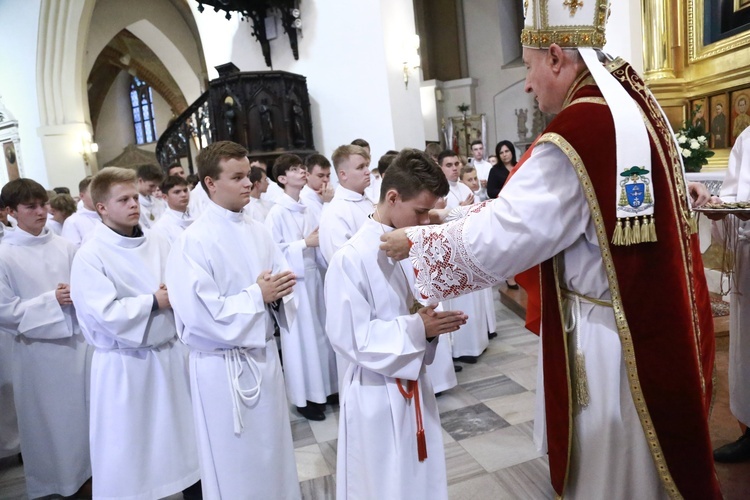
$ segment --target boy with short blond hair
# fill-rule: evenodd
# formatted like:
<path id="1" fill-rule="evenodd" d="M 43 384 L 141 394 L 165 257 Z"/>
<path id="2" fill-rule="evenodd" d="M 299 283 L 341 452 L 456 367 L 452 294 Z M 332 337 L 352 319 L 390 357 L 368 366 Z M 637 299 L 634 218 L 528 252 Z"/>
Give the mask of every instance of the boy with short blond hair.
<path id="1" fill-rule="evenodd" d="M 92 365 L 91 388 L 91 457 L 94 476 L 94 497 L 162 498 L 185 490 L 200 479 L 192 413 L 185 350 L 177 338 L 175 322 L 164 280 L 164 271 L 170 243 L 153 232 L 144 233 L 139 224 L 140 215 L 135 174 L 132 170 L 107 166 L 94 177 L 90 186 L 91 198 L 103 222 L 78 252 L 74 260 L 71 276 L 71 291 L 78 318 L 87 341 L 96 348 Z"/>

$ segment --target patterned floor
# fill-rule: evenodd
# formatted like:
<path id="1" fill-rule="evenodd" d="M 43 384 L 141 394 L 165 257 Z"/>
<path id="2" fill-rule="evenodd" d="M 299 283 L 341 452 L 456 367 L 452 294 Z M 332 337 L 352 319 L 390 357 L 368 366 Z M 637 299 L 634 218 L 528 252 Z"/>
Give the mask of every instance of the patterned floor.
<path id="1" fill-rule="evenodd" d="M 444 439 L 450 499 L 466 500 L 533 498 L 554 498 L 549 482 L 547 459 L 538 453 L 532 441 L 538 338 L 526 331 L 518 317 L 496 301 L 497 335 L 476 365 L 462 364 L 464 369 L 457 374 L 459 385 L 438 397 Z M 304 499 L 319 500 L 335 498 L 335 454 L 339 411 L 328 409 L 326 421 L 310 422 L 292 412 L 292 427 L 299 475 Z"/>
<path id="2" fill-rule="evenodd" d="M 438 397 L 441 416 L 448 474 L 449 497 L 453 500 L 514 499 L 525 498 L 542 499 L 554 497 L 550 486 L 547 460 L 537 452 L 532 440 L 534 396 L 535 391 L 538 338 L 525 330 L 519 317 L 496 300 L 497 335 L 476 365 L 463 365 L 463 371 L 457 374 L 460 385 Z M 303 498 L 312 500 L 333 499 L 335 491 L 335 475 L 338 411 L 328 407 L 326 421 L 309 422 L 292 410 L 291 415 L 296 459 Z M 720 372 L 719 392 L 712 420 L 712 436 L 717 446 L 737 438 L 736 422 L 729 415 L 726 393 L 726 353 L 717 353 L 717 368 Z M 750 498 L 749 463 L 717 467 L 726 499 Z M 0 460 L 0 499 L 24 499 L 25 486 L 22 467 L 13 459 Z M 168 500 L 178 500 L 182 495 L 174 495 Z"/>

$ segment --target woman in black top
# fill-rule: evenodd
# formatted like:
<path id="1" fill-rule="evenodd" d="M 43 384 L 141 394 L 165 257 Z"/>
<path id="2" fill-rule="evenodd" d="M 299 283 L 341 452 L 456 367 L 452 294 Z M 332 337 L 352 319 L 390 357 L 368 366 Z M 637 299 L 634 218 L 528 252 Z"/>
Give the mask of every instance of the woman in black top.
<path id="1" fill-rule="evenodd" d="M 487 192 L 488 198 L 493 199 L 497 197 L 501 189 L 505 183 L 510 172 L 516 164 L 515 148 L 511 142 L 507 140 L 503 140 L 498 143 L 495 149 L 496 155 L 499 161 L 496 165 L 492 167 L 488 175 L 487 188 Z"/>
<path id="2" fill-rule="evenodd" d="M 511 171 L 517 163 L 515 153 L 514 145 L 508 140 L 504 140 L 497 143 L 495 150 L 496 155 L 499 161 L 496 165 L 492 167 L 489 173 L 486 187 L 488 198 L 492 199 L 496 198 L 506 181 Z M 506 280 L 506 284 L 511 290 L 520 288 L 513 278 Z"/>

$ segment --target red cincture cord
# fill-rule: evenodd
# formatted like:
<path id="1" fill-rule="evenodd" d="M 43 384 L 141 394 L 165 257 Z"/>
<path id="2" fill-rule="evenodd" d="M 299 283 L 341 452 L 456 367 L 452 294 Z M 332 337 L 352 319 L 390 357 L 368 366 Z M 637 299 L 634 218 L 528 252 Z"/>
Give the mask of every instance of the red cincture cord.
<path id="1" fill-rule="evenodd" d="M 423 462 L 427 457 L 426 441 L 422 418 L 422 415 L 420 403 L 418 381 L 407 381 L 408 390 L 404 390 L 401 379 L 396 379 L 398 388 L 403 397 L 408 400 L 414 399 L 415 403 L 415 407 L 417 428 L 417 444 L 418 458 L 420 462 Z"/>

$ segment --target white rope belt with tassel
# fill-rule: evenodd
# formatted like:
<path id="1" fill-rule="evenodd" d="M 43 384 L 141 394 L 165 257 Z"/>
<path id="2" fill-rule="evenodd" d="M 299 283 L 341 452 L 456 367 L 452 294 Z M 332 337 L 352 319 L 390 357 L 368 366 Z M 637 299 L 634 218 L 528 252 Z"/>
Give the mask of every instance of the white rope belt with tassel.
<path id="1" fill-rule="evenodd" d="M 581 318 L 581 302 L 586 302 L 597 306 L 613 308 L 612 302 L 593 298 L 565 288 L 561 288 L 562 295 L 573 303 L 564 328 L 565 334 L 574 336 L 576 349 L 575 354 L 575 365 L 573 382 L 575 391 L 575 399 L 580 407 L 584 408 L 589 405 L 590 400 L 585 365 L 585 358 L 581 346 L 581 337 L 579 329 Z"/>
<path id="2" fill-rule="evenodd" d="M 233 348 L 214 351 L 209 351 L 191 348 L 191 349 L 203 354 L 223 356 L 225 361 L 227 378 L 230 388 L 230 393 L 232 398 L 234 430 L 234 434 L 241 434 L 244 428 L 242 416 L 242 407 L 243 403 L 251 404 L 257 400 L 260 396 L 262 379 L 262 374 L 257 363 L 248 353 L 249 349 L 240 347 Z M 242 363 L 244 358 L 249 367 L 255 381 L 255 386 L 248 388 L 243 388 L 240 383 L 240 378 L 244 371 Z"/>

